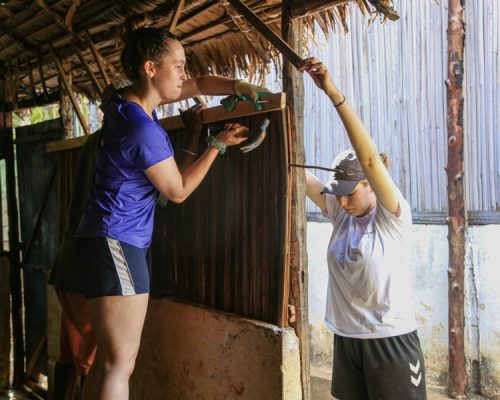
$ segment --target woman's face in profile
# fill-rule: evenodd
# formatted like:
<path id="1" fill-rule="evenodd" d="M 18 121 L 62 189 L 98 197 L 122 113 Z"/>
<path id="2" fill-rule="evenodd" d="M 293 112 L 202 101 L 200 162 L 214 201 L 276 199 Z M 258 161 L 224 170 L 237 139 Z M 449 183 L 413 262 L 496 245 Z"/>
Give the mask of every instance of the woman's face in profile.
<path id="1" fill-rule="evenodd" d="M 185 66 L 186 60 L 183 46 L 177 41 L 171 41 L 170 46 L 170 52 L 163 58 L 162 63 L 158 65 L 156 73 L 151 80 L 153 85 L 159 93 L 162 100 L 172 101 L 178 98 L 181 92 L 183 83 L 187 78 L 185 71 Z"/>

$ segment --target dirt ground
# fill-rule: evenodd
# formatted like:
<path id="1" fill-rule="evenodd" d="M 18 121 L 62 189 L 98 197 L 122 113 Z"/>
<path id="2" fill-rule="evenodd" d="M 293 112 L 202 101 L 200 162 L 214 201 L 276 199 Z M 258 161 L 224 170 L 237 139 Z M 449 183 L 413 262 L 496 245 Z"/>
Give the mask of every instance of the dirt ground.
<path id="1" fill-rule="evenodd" d="M 330 395 L 331 373 L 331 366 L 322 364 L 320 365 L 311 365 L 311 376 L 312 396 L 312 400 L 331 400 L 335 399 Z M 427 390 L 428 400 L 448 400 L 449 398 L 446 394 L 444 387 L 439 387 L 427 385 Z M 474 395 L 466 398 L 468 400 L 488 400 L 488 398 L 482 396 Z"/>

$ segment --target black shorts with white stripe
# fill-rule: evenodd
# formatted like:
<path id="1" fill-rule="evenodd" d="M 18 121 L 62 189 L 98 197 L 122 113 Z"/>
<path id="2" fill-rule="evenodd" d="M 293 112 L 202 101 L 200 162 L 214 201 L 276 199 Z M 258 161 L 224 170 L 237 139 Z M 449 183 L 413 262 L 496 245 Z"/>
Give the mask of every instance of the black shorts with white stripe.
<path id="1" fill-rule="evenodd" d="M 75 239 L 76 243 L 75 248 L 78 253 L 76 265 L 80 284 L 80 292 L 87 298 L 92 298 L 106 296 L 122 296 L 149 293 L 150 285 L 150 269 L 148 253 L 148 248 L 140 248 L 118 240 L 107 237 L 80 237 Z"/>
<path id="2" fill-rule="evenodd" d="M 416 331 L 403 335 L 385 338 L 371 339 L 362 339 L 343 337 L 338 335 L 334 335 L 334 356 L 332 378 L 332 395 L 341 400 L 426 400 L 426 390 L 424 362 L 419 339 Z"/>

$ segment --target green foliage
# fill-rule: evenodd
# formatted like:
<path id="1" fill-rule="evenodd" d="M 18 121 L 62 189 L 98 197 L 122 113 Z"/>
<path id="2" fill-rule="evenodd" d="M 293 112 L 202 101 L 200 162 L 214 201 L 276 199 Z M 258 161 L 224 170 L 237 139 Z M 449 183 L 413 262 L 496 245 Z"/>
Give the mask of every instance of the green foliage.
<path id="1" fill-rule="evenodd" d="M 51 105 L 21 110 L 13 113 L 13 128 L 35 124 L 49 120 L 54 119 L 59 117 L 59 104 L 53 104 Z"/>

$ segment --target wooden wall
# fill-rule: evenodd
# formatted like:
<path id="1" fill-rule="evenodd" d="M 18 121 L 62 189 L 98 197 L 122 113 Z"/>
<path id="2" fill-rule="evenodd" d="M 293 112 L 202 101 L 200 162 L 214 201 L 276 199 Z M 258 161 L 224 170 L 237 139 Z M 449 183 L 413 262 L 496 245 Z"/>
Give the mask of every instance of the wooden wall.
<path id="1" fill-rule="evenodd" d="M 226 154 L 218 156 L 208 175 L 198 189 L 181 205 L 170 203 L 164 208 L 157 207 L 152 252 L 153 258 L 152 295 L 171 295 L 222 310 L 233 312 L 283 326 L 287 320 L 284 310 L 288 302 L 287 296 L 288 196 L 289 191 L 287 133 L 283 110 L 236 120 L 252 128 L 258 127 L 265 115 L 272 121 L 266 139 L 260 147 L 247 154 L 243 154 L 236 148 L 230 148 Z M 173 131 L 170 136 L 175 145 L 176 155 L 182 157 L 182 131 Z M 200 152 L 207 144 L 201 143 Z"/>

